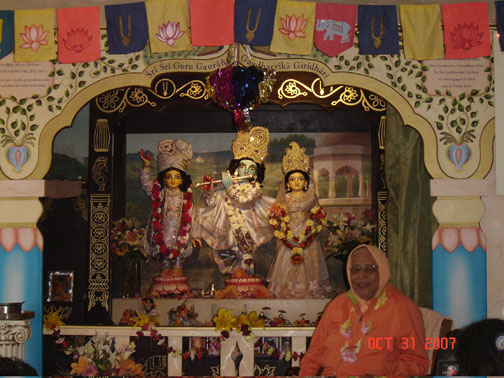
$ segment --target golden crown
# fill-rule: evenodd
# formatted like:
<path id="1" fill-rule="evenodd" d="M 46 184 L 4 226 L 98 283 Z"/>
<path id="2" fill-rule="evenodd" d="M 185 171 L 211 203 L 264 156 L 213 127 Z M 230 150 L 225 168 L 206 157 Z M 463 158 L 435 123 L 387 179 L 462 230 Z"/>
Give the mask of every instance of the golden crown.
<path id="1" fill-rule="evenodd" d="M 269 130 L 261 126 L 257 126 L 249 129 L 248 131 L 240 130 L 232 143 L 232 150 L 234 159 L 239 159 L 248 158 L 259 164 L 263 163 L 268 154 L 269 136 Z"/>
<path id="2" fill-rule="evenodd" d="M 301 148 L 298 143 L 294 142 L 290 142 L 289 145 L 290 148 L 285 148 L 285 154 L 282 160 L 281 168 L 284 175 L 291 171 L 298 170 L 308 173 L 310 168 L 310 164 L 309 157 L 305 153 L 305 148 Z"/>

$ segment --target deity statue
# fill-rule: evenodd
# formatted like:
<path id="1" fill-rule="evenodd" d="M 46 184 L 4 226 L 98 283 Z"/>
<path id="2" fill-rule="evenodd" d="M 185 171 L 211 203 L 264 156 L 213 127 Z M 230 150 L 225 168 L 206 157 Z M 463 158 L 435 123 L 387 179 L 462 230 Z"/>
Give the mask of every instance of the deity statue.
<path id="1" fill-rule="evenodd" d="M 309 176 L 310 164 L 309 158 L 301 147 L 295 142 L 291 142 L 285 152 L 281 167 L 284 178 L 280 185 L 275 204 L 269 210 L 270 223 L 274 230 L 274 234 L 277 239 L 275 256 L 267 276 L 268 286 L 273 295 L 279 298 L 317 298 L 330 297 L 334 294 L 330 284 L 329 277 L 320 241 L 317 236 L 320 231 L 325 220 L 325 211 L 319 205 L 313 183 Z"/>
<path id="2" fill-rule="evenodd" d="M 192 254 L 193 247 L 201 246 L 201 240 L 192 237 L 192 225 L 195 213 L 193 206 L 192 187 L 191 177 L 188 173 L 190 164 L 193 154 L 192 147 L 187 141 L 181 140 L 163 139 L 158 143 L 157 170 L 157 177 L 153 181 L 151 162 L 148 152 L 140 151 L 140 157 L 143 163 L 140 173 L 140 183 L 143 191 L 152 198 L 151 212 L 144 240 L 144 248 L 148 256 L 161 259 L 162 269 L 159 277 L 154 277 L 154 281 L 150 288 L 150 295 L 155 297 L 189 295 L 192 290 L 187 283 L 187 277 L 183 277 L 183 261 Z"/>
<path id="3" fill-rule="evenodd" d="M 233 159 L 231 160 L 227 171 L 222 173 L 222 184 L 217 185 L 213 183 L 211 178 L 202 194 L 202 198 L 206 206 L 200 209 L 197 219 L 198 229 L 201 236 L 212 249 L 213 258 L 222 274 L 231 274 L 233 279 L 240 277 L 248 277 L 250 282 L 254 284 L 245 296 L 255 297 L 259 296 L 264 297 L 270 295 L 266 288 L 259 289 L 257 284 L 262 282 L 260 278 L 255 277 L 254 253 L 257 248 L 271 240 L 273 232 L 268 223 L 268 209 L 275 199 L 263 195 L 262 184 L 265 170 L 264 161 L 268 154 L 269 132 L 266 128 L 258 126 L 245 130 L 240 130 L 232 144 Z M 231 287 L 223 296 L 233 297 Z M 231 281 L 226 281 L 227 287 Z"/>

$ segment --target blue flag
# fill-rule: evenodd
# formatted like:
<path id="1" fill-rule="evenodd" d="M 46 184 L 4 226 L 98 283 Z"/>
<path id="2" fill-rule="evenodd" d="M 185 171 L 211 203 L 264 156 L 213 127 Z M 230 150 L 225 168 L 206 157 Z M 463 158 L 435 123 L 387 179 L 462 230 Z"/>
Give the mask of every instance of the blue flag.
<path id="1" fill-rule="evenodd" d="M 274 20 L 277 0 L 236 0 L 234 7 L 234 41 L 238 43 L 260 46 L 266 46 L 271 44 L 273 32 Z"/>
<path id="2" fill-rule="evenodd" d="M 106 15 L 109 49 L 109 54 L 123 54 L 137 52 L 143 50 L 149 38 L 148 30 L 146 9 L 144 1 L 136 3 L 113 5 L 105 5 L 105 11 Z"/>
<path id="3" fill-rule="evenodd" d="M 504 51 L 504 1 L 496 1 L 495 3 L 496 13 L 496 17 L 497 29 L 499 36 L 499 42 L 501 51 Z"/>
<path id="4" fill-rule="evenodd" d="M 9 10 L 0 11 L 0 18 L 2 21 L 1 33 L 0 38 L 0 59 L 6 56 L 12 52 L 14 44 L 14 11 Z"/>
<path id="5" fill-rule="evenodd" d="M 396 6 L 392 5 L 388 6 L 378 6 L 358 5 L 359 44 L 360 48 L 359 52 L 363 55 L 382 54 L 399 54 L 399 41 L 398 24 Z"/>

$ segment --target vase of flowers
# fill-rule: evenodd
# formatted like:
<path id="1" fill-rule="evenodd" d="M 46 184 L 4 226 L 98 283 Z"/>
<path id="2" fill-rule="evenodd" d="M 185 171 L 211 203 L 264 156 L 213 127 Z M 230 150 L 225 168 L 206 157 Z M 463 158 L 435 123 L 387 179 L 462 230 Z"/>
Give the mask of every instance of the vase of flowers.
<path id="1" fill-rule="evenodd" d="M 332 216 L 327 222 L 327 227 L 329 235 L 325 244 L 326 258 L 338 258 L 346 256 L 356 247 L 361 244 L 376 244 L 376 224 L 374 220 L 374 211 L 370 209 L 362 214 L 359 218 L 353 214 L 347 213 L 342 213 Z"/>
<path id="2" fill-rule="evenodd" d="M 146 259 L 146 254 L 143 247 L 143 240 L 145 233 L 145 227 L 134 217 L 132 218 L 122 218 L 113 223 L 113 227 L 111 233 L 111 248 L 113 260 L 119 263 L 122 268 L 123 297 L 127 298 L 136 296 L 140 294 L 140 274 L 141 262 Z"/>

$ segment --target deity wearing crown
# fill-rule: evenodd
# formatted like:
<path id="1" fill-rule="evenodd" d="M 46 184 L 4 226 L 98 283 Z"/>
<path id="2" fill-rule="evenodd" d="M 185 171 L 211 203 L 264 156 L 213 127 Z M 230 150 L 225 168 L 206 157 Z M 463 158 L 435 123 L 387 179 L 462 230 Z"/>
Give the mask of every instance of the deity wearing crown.
<path id="1" fill-rule="evenodd" d="M 254 263 L 253 255 L 256 249 L 272 239 L 273 231 L 269 225 L 267 216 L 268 210 L 274 199 L 263 194 L 261 183 L 263 182 L 265 169 L 264 162 L 268 154 L 269 132 L 266 128 L 258 126 L 245 130 L 240 130 L 232 144 L 233 159 L 231 160 L 227 171 L 222 173 L 222 183 L 216 184 L 212 183 L 212 178 L 205 177 L 205 181 L 210 181 L 201 195 L 206 207 L 200 208 L 197 219 L 199 234 L 212 249 L 212 256 L 222 274 L 230 274 L 233 278 L 242 277 L 247 277 L 254 282 L 261 282 L 261 278 L 255 278 Z M 250 293 L 250 297 L 268 296 L 265 286 L 262 293 Z"/>
<path id="2" fill-rule="evenodd" d="M 274 259 L 267 276 L 268 288 L 276 298 L 317 298 L 330 297 L 334 294 L 331 286 L 322 248 L 318 236 L 325 222 L 325 211 L 319 205 L 314 186 L 309 174 L 310 170 L 310 161 L 304 150 L 295 142 L 291 142 L 286 150 L 282 162 L 281 168 L 284 178 L 280 185 L 275 204 L 269 210 L 269 222 L 277 239 Z"/>
<path id="3" fill-rule="evenodd" d="M 159 276 L 154 278 L 154 281 L 150 288 L 150 295 L 155 297 L 189 295 L 192 290 L 187 283 L 187 277 L 183 276 L 183 261 L 192 254 L 193 247 L 201 246 L 201 241 L 197 238 L 193 238 L 192 225 L 195 213 L 193 206 L 192 187 L 191 177 L 188 173 L 193 154 L 192 147 L 187 141 L 181 140 L 163 139 L 158 143 L 157 168 L 157 176 L 153 180 L 151 161 L 148 152 L 140 151 L 140 157 L 143 163 L 140 173 L 140 183 L 143 191 L 152 199 L 151 212 L 144 241 L 144 248 L 147 254 L 154 258 L 160 258 L 162 265 L 162 270 Z"/>

